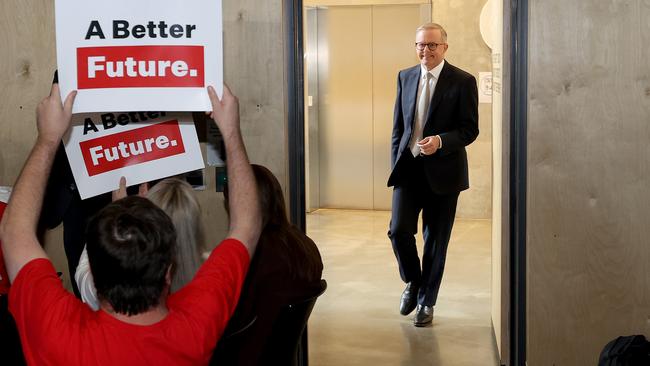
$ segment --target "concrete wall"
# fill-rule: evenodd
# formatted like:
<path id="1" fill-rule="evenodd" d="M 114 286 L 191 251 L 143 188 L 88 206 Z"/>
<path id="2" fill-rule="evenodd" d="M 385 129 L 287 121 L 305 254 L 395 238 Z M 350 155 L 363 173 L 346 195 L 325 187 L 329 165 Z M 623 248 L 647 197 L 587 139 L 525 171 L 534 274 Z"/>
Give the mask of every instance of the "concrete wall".
<path id="1" fill-rule="evenodd" d="M 480 12 L 487 0 L 433 0 L 433 21 L 442 25 L 447 30 L 449 47 L 445 58 L 452 64 L 472 74 L 478 79 L 479 72 L 491 71 L 491 52 L 482 39 L 479 27 Z M 491 160 L 492 148 L 492 125 L 491 104 L 479 104 L 479 126 L 480 134 L 476 141 L 467 148 L 468 152 L 470 175 L 470 189 L 460 195 L 457 212 L 457 217 L 464 218 L 491 218 L 492 164 Z"/>
<path id="2" fill-rule="evenodd" d="M 251 161 L 265 165 L 273 171 L 285 188 L 287 179 L 287 149 L 285 105 L 284 38 L 282 20 L 282 1 L 223 0 L 224 26 L 224 65 L 225 81 L 240 99 L 242 130 Z M 48 93 L 56 63 L 53 2 L 42 0 L 9 0 L 0 2 L 0 86 L 0 124 L 0 185 L 13 185 L 36 136 L 35 121 L 35 105 Z M 227 227 L 221 194 L 215 193 L 214 169 L 206 169 L 207 190 L 198 193 L 202 206 L 207 235 L 207 246 L 212 247 L 225 235 Z M 66 285 L 69 281 L 62 247 L 61 228 L 48 234 L 46 248 L 58 271 L 64 272 Z"/>
<path id="3" fill-rule="evenodd" d="M 616 0 L 530 1 L 529 38 L 528 202 L 527 215 L 528 239 L 528 365 L 594 365 L 603 346 L 618 335 L 642 333 L 650 337 L 650 256 L 648 214 L 650 178 L 650 50 L 650 3 L 645 0 L 620 1 Z"/>

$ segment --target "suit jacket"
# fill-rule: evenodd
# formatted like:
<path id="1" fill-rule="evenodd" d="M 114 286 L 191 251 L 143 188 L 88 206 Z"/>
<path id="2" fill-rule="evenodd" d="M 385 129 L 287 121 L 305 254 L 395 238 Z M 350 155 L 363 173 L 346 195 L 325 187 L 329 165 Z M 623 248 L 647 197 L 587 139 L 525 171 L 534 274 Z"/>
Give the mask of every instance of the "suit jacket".
<path id="1" fill-rule="evenodd" d="M 440 194 L 446 194 L 463 191 L 469 187 L 467 155 L 465 147 L 475 140 L 478 135 L 478 93 L 476 80 L 472 75 L 456 67 L 445 61 L 432 97 L 424 127 L 423 136 L 440 135 L 443 147 L 434 154 L 422 157 L 428 183 L 434 192 Z M 405 171 L 404 156 L 411 153 L 408 146 L 413 132 L 418 86 L 421 79 L 421 65 L 399 71 L 393 125 L 391 155 L 392 170 L 388 182 L 388 186 L 398 185 L 401 179 L 408 177 Z"/>

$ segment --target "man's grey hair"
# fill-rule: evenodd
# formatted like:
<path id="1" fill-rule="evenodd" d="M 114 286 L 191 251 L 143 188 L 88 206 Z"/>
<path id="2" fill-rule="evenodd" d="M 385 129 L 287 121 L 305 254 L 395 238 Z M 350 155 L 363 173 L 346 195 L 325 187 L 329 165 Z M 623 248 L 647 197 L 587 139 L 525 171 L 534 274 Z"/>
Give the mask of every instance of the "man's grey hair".
<path id="1" fill-rule="evenodd" d="M 445 30 L 440 24 L 434 23 L 425 23 L 416 29 L 416 33 L 427 30 L 440 30 L 442 39 L 442 42 L 445 43 L 447 42 L 447 34 Z"/>

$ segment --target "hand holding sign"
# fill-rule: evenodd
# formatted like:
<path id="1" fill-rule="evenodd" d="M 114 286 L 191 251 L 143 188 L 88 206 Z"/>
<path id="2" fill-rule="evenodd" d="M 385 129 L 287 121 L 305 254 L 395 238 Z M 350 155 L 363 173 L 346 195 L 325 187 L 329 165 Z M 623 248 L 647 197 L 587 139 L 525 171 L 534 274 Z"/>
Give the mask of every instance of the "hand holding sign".
<path id="1" fill-rule="evenodd" d="M 220 100 L 213 86 L 208 86 L 208 93 L 212 106 L 212 112 L 206 112 L 216 123 L 225 139 L 234 133 L 239 131 L 239 109 L 238 98 L 232 94 L 228 86 L 224 85 L 223 92 L 223 96 Z"/>
<path id="2" fill-rule="evenodd" d="M 58 84 L 53 84 L 50 95 L 41 101 L 37 108 L 37 127 L 39 134 L 39 139 L 54 144 L 59 144 L 64 134 L 70 125 L 74 100 L 76 95 L 76 91 L 70 92 L 66 98 L 62 106 L 60 92 Z"/>

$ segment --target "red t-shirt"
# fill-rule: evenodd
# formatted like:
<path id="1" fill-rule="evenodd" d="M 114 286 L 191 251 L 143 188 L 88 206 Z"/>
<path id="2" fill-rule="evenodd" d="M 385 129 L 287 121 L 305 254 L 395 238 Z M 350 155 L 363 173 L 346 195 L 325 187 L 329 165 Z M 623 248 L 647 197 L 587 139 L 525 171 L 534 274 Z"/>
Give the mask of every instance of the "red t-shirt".
<path id="1" fill-rule="evenodd" d="M 4 295 L 8 294 L 9 290 L 10 284 L 4 261 L 1 243 L 0 244 L 0 295 Z M 2 218 L 3 214 L 6 207 L 6 203 L 0 201 L 0 221 Z"/>
<path id="2" fill-rule="evenodd" d="M 18 327 L 26 359 L 30 365 L 155 365 L 207 365 L 213 350 L 236 306 L 249 263 L 248 251 L 238 240 L 226 239 L 213 252 L 188 285 L 167 298 L 168 314 L 162 321 L 149 326 L 132 325 L 118 320 L 102 310 L 95 312 L 64 289 L 50 261 L 46 259 L 35 259 L 24 266 L 18 274 L 10 290 L 9 307 Z"/>

